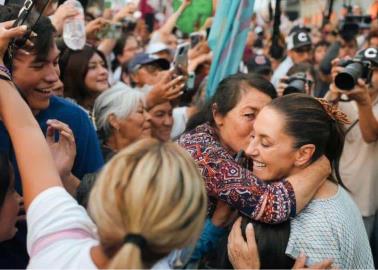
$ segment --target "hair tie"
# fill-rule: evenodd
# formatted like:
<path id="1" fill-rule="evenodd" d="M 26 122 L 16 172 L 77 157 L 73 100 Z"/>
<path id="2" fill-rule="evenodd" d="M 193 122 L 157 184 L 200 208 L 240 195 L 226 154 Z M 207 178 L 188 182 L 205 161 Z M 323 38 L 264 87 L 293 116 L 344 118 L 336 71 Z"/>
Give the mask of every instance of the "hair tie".
<path id="1" fill-rule="evenodd" d="M 143 249 L 147 244 L 147 242 L 145 238 L 140 234 L 136 234 L 128 233 L 124 238 L 124 244 L 130 243 L 134 244 L 140 248 L 141 249 Z"/>
<path id="2" fill-rule="evenodd" d="M 325 111 L 329 116 L 332 119 L 337 122 L 339 122 L 343 124 L 349 124 L 351 123 L 346 114 L 340 110 L 336 104 L 331 104 L 330 102 L 323 98 L 317 98 L 317 99 L 320 103 Z"/>

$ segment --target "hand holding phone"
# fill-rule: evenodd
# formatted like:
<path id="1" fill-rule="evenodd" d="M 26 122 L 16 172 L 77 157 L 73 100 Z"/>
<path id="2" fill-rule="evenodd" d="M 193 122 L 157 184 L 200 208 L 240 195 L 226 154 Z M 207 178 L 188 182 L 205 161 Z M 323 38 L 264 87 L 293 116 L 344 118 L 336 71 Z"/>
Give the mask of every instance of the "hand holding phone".
<path id="1" fill-rule="evenodd" d="M 28 30 L 26 34 L 21 38 L 15 39 L 12 43 L 13 46 L 21 47 L 25 45 L 26 41 L 30 38 L 31 33 L 34 26 L 38 21 L 45 8 L 46 8 L 49 2 L 49 0 L 40 0 L 38 1 L 38 5 L 36 4 L 37 0 L 26 0 L 22 8 L 19 13 L 18 17 L 15 21 L 13 25 L 15 27 L 23 25 L 26 25 Z"/>
<path id="2" fill-rule="evenodd" d="M 191 48 L 194 48 L 203 38 L 202 34 L 198 32 L 195 32 L 190 34 L 190 44 Z"/>
<path id="3" fill-rule="evenodd" d="M 184 43 L 182 44 L 181 44 L 177 47 L 173 62 L 175 71 L 177 75 L 187 75 L 188 69 L 188 53 L 190 46 L 188 43 Z"/>

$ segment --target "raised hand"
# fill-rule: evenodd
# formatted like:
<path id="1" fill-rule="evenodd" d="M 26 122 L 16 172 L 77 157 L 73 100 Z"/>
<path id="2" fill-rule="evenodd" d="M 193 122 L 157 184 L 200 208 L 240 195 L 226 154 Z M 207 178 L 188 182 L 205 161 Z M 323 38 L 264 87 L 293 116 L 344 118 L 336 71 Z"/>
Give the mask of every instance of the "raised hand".
<path id="1" fill-rule="evenodd" d="M 14 21 L 9 21 L 1 23 L 0 24 L 0 64 L 4 65 L 3 64 L 3 59 L 6 51 L 7 51 L 10 40 L 14 38 L 21 37 L 26 33 L 27 29 L 25 25 L 13 28 L 12 26 L 13 26 Z"/>
<path id="2" fill-rule="evenodd" d="M 72 131 L 69 126 L 64 123 L 57 120 L 48 120 L 47 122 L 48 126 L 47 130 L 46 139 L 54 160 L 57 169 L 62 180 L 66 179 L 70 176 L 76 154 L 76 150 L 75 139 Z M 55 141 L 55 134 L 57 131 L 59 133 L 59 137 L 58 141 Z"/>

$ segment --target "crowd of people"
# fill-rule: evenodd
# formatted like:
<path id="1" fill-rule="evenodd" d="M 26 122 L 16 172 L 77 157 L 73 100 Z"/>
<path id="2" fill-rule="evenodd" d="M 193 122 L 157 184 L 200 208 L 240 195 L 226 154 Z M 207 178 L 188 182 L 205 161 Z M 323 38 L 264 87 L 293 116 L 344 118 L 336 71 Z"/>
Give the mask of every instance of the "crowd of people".
<path id="1" fill-rule="evenodd" d="M 213 54 L 206 41 L 214 20 L 210 16 L 193 34 L 180 32 L 176 26 L 180 17 L 195 0 L 183 0 L 177 10 L 163 20 L 151 17 L 154 10 L 130 1 L 118 11 L 107 8 L 100 14 L 92 14 L 90 9 L 85 9 L 86 45 L 80 50 L 70 49 L 65 43 L 63 32 L 65 21 L 79 15 L 71 0 L 59 5 L 57 0 L 49 0 L 40 17 L 31 25 L 14 25 L 22 6 L 8 3 L 0 6 L 0 167 L 0 268 L 52 268 L 67 269 L 130 268 L 179 269 L 200 268 L 271 269 L 308 268 L 373 269 L 378 262 L 378 170 L 375 163 L 378 156 L 378 21 L 374 15 L 367 28 L 359 21 L 364 15 L 360 8 L 344 6 L 337 21 L 325 20 L 321 26 L 293 23 L 274 37 L 273 21 L 255 13 L 251 19 L 243 55 L 238 72 L 223 79 L 212 96 L 205 96 Z M 177 52 L 187 43 L 187 65 L 177 65 Z M 104 35 L 104 29 L 117 29 L 110 36 Z M 213 15 L 220 4 L 213 0 Z M 135 16 L 140 8 L 142 16 Z"/>

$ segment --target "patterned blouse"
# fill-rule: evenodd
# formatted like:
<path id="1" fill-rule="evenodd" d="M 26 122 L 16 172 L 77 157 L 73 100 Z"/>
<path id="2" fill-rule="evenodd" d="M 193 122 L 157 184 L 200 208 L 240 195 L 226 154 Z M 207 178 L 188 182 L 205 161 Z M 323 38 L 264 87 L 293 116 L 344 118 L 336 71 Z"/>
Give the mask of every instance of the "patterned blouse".
<path id="1" fill-rule="evenodd" d="M 294 217 L 296 213 L 296 204 L 294 191 L 290 183 L 285 180 L 270 182 L 264 182 L 255 177 L 252 172 L 236 162 L 234 156 L 229 150 L 222 146 L 214 128 L 210 124 L 205 123 L 184 134 L 179 138 L 178 143 L 189 152 L 196 162 L 204 179 L 208 195 L 210 200 L 209 211 L 210 215 L 214 209 L 217 198 L 224 201 L 245 215 L 253 219 L 266 223 L 279 223 L 286 220 L 290 217 Z"/>

